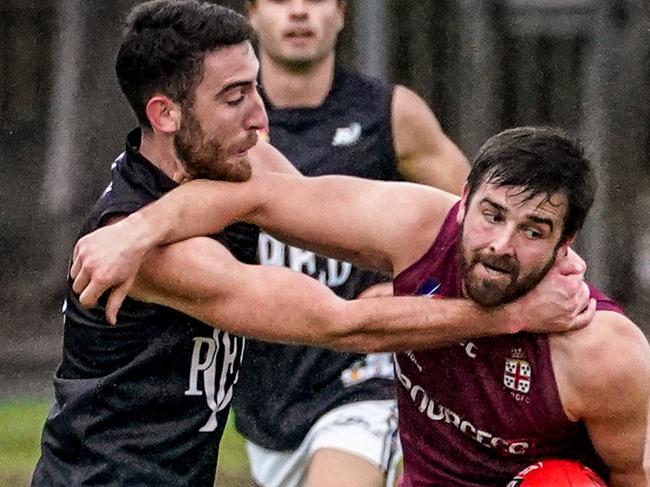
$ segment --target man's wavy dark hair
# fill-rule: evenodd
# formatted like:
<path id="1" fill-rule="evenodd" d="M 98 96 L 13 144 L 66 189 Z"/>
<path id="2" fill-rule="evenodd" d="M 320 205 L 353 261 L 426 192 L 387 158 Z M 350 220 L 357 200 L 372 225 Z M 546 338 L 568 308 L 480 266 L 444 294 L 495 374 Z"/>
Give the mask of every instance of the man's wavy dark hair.
<path id="1" fill-rule="evenodd" d="M 159 92 L 188 107 L 193 102 L 195 89 L 202 79 L 205 56 L 223 47 L 238 44 L 252 39 L 255 34 L 245 18 L 231 9 L 210 3 L 193 0 L 153 0 L 136 6 L 127 17 L 122 43 L 117 55 L 115 69 L 120 86 L 143 129 L 152 129 L 146 115 L 146 105 L 151 96 Z"/>
<path id="2" fill-rule="evenodd" d="M 548 197 L 557 193 L 564 194 L 568 200 L 568 208 L 563 228 L 562 240 L 566 241 L 575 235 L 582 226 L 595 197 L 596 183 L 590 161 L 585 157 L 584 149 L 580 143 L 557 128 L 543 127 L 519 127 L 506 130 L 490 138 L 479 150 L 473 161 L 473 166 L 467 180 L 468 190 L 467 205 L 478 188 L 485 183 L 521 188 L 527 199 L 543 194 Z"/>

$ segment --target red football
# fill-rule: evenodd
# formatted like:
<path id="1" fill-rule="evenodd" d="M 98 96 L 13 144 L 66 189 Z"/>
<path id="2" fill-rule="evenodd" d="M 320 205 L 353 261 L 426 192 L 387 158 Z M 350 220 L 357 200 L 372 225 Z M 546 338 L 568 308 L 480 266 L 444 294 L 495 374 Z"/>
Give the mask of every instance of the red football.
<path id="1" fill-rule="evenodd" d="M 604 481 L 593 471 L 587 467 L 575 461 L 555 459 L 549 459 L 533 464 L 519 472 L 506 487 L 607 487 Z"/>

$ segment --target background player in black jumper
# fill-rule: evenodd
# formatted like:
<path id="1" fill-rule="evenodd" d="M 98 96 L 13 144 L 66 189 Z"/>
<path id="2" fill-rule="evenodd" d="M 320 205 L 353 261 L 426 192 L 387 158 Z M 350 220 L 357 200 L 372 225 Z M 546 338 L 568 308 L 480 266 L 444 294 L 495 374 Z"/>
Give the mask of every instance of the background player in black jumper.
<path id="1" fill-rule="evenodd" d="M 403 86 L 394 86 L 336 66 L 335 43 L 344 24 L 345 0 L 255 0 L 247 3 L 248 17 L 259 39 L 261 93 L 268 113 L 270 142 L 304 175 L 343 174 L 386 181 L 400 178 L 431 185 L 459 194 L 470 166 L 465 157 L 442 131 L 433 113 L 422 99 Z M 398 442 L 394 441 L 396 424 L 392 358 L 390 354 L 361 355 L 311 347 L 283 345 L 252 340 L 247 342 L 247 351 L 233 400 L 237 427 L 245 436 L 251 471 L 256 483 L 265 487 L 333 486 L 366 487 L 383 485 L 385 472 L 399 459 Z M 384 276 L 289 245 L 260 232 L 258 255 L 262 264 L 285 266 L 319 279 L 344 299 L 392 292 L 392 286 Z"/>

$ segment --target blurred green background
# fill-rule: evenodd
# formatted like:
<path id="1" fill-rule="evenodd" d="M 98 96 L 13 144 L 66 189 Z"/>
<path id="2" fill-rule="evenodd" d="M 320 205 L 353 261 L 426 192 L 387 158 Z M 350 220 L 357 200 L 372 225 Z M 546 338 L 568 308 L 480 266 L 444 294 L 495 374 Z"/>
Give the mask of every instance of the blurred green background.
<path id="1" fill-rule="evenodd" d="M 26 486 L 39 455 L 40 436 L 43 423 L 50 407 L 50 401 L 29 399 L 23 400 L 0 401 L 0 487 L 21 487 Z M 242 438 L 234 429 L 230 420 L 220 448 L 218 475 L 219 484 L 230 487 L 248 487 L 253 485 L 249 478 L 247 461 Z"/>

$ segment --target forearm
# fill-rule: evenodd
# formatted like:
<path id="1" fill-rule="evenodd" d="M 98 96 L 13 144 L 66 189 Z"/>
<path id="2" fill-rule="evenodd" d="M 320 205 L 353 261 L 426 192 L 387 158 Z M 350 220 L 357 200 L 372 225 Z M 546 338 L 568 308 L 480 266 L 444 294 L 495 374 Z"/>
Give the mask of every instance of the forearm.
<path id="1" fill-rule="evenodd" d="M 430 299 L 419 297 L 380 297 L 344 302 L 338 309 L 338 314 L 334 317 L 335 323 L 331 325 L 336 332 L 331 334 L 337 339 L 329 345 L 334 348 L 367 352 L 392 351 L 400 351 L 433 348 L 453 344 L 468 338 L 513 333 L 521 329 L 514 323 L 510 314 L 503 308 L 486 309 L 480 307 L 470 300 L 458 299 Z"/>
<path id="2" fill-rule="evenodd" d="M 437 225 L 456 198 L 449 200 L 449 195 L 416 185 L 401 183 L 383 183 L 342 176 L 326 176 L 315 178 L 306 178 L 266 173 L 255 176 L 246 183 L 229 183 L 194 181 L 181 186 L 126 220 L 125 225 L 133 226 L 133 232 L 143 237 L 137 245 L 153 246 L 177 242 L 193 236 L 215 234 L 234 221 L 245 221 L 256 224 L 286 242 L 330 257 L 347 260 L 361 266 L 391 273 L 396 256 L 408 263 L 420 256 L 435 236 Z M 425 236 L 416 243 L 412 238 L 410 247 L 404 248 L 403 240 L 415 230 Z M 385 223 L 379 226 L 376 217 L 377 213 L 383 215 Z M 425 212 L 429 220 L 423 222 Z"/>
<path id="3" fill-rule="evenodd" d="M 256 208 L 256 202 L 260 195 L 248 188 L 252 183 L 227 183 L 202 180 L 194 180 L 179 187 L 125 219 L 123 223 L 128 232 L 132 232 L 138 237 L 139 245 L 150 249 L 156 246 L 178 242 L 196 236 L 211 235 L 221 231 L 230 224 L 240 219 Z"/>
<path id="4" fill-rule="evenodd" d="M 120 224 L 124 233 L 131 236 L 129 240 L 142 248 L 150 249 L 156 246 L 174 243 L 193 237 L 218 233 L 234 221 L 245 221 L 256 224 L 292 243 L 306 247 L 312 242 L 320 240 L 327 232 L 321 229 L 330 222 L 338 220 L 353 204 L 353 200 L 359 193 L 352 178 L 340 178 L 335 182 L 330 178 L 310 178 L 308 183 L 304 178 L 277 177 L 266 174 L 255 176 L 245 183 L 230 183 L 202 180 L 195 180 L 182 185 L 161 198 L 128 217 Z M 346 202 L 323 201 L 323 191 L 334 191 L 337 186 L 345 189 L 341 192 L 348 196 Z M 332 224 L 332 229 L 338 228 L 337 224 Z M 351 239 L 348 232 L 346 240 Z"/>
<path id="5" fill-rule="evenodd" d="M 305 293 L 300 293 L 303 297 L 293 300 L 289 295 L 277 300 L 275 310 L 268 306 L 259 307 L 260 319 L 250 320 L 244 325 L 246 329 L 237 331 L 242 334 L 266 340 L 303 344 L 345 351 L 368 353 L 388 351 L 393 352 L 433 348 L 454 344 L 468 338 L 513 333 L 520 330 L 506 319 L 503 311 L 482 309 L 469 300 L 429 300 L 419 297 L 385 297 L 346 301 L 332 295 L 328 297 L 320 290 L 313 295 L 321 301 L 304 301 Z M 222 323 L 216 326 L 228 326 L 233 323 Z M 219 313 L 223 312 L 223 306 L 219 306 Z"/>
<path id="6" fill-rule="evenodd" d="M 350 351 L 395 351 L 428 348 L 449 344 L 470 337 L 517 331 L 503 309 L 485 310 L 468 300 L 448 300 L 417 297 L 391 297 L 369 298 L 350 301 L 343 300 L 316 280 L 284 268 L 269 266 L 250 266 L 239 263 L 222 248 L 208 239 L 193 239 L 159 249 L 149 255 L 142 267 L 132 293 L 136 299 L 155 302 L 178 310 L 222 330 L 270 341 L 305 344 Z"/>
<path id="7" fill-rule="evenodd" d="M 140 256 L 158 245 L 174 243 L 196 236 L 216 234 L 235 221 L 244 221 L 258 225 L 287 243 L 335 258 L 349 261 L 366 268 L 392 273 L 419 258 L 429 246 L 448 210 L 457 200 L 456 196 L 419 185 L 394 182 L 389 183 L 342 176 L 327 176 L 308 178 L 268 173 L 255 174 L 248 182 L 234 183 L 199 180 L 186 183 L 117 224 L 109 239 L 120 238 L 119 248 L 113 253 Z M 409 240 L 409 246 L 404 246 L 404 239 Z M 82 247 L 88 244 L 85 238 Z"/>

